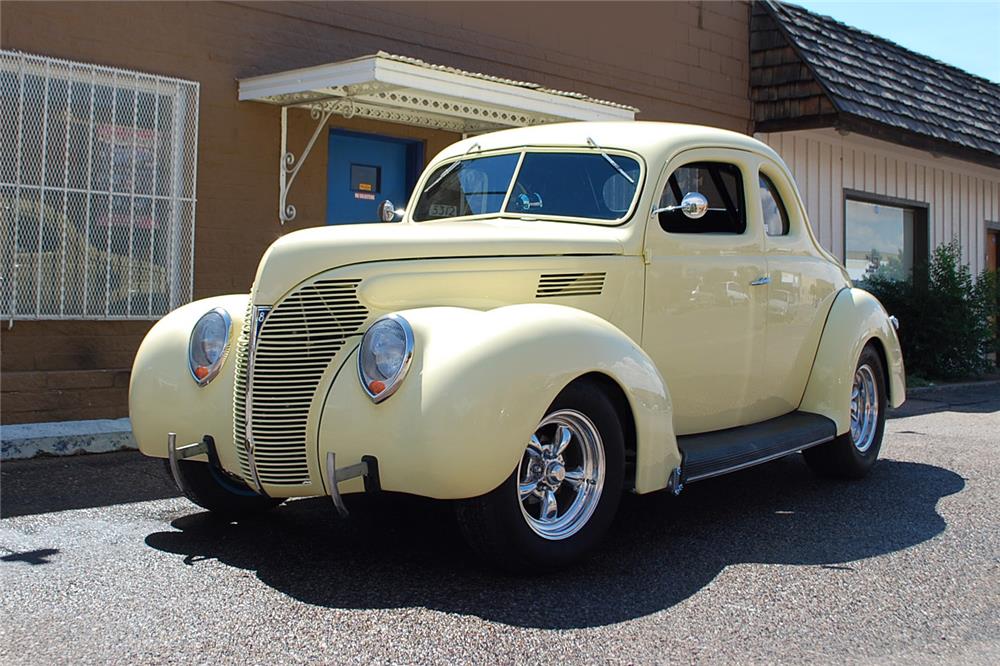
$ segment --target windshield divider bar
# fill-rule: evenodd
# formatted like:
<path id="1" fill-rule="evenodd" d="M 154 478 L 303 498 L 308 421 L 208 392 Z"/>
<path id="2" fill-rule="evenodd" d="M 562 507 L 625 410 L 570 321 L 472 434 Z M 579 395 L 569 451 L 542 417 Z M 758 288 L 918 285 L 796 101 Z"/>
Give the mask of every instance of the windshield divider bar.
<path id="1" fill-rule="evenodd" d="M 504 200 L 502 202 L 498 213 L 502 216 L 506 211 L 516 183 L 519 175 L 520 170 L 526 154 L 526 151 L 521 151 L 519 154 L 518 160 L 507 188 Z"/>

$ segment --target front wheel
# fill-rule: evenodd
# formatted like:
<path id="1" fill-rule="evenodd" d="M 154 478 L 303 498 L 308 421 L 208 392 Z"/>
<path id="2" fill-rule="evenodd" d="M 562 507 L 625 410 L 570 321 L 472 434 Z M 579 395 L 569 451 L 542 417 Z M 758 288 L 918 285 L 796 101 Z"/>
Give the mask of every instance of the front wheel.
<path id="1" fill-rule="evenodd" d="M 828 443 L 802 451 L 806 462 L 815 472 L 823 476 L 845 478 L 860 478 L 866 475 L 876 462 L 881 446 L 885 423 L 887 404 L 886 380 L 881 357 L 872 344 L 868 344 L 861 353 L 853 379 L 850 408 L 850 428 L 847 432 Z"/>
<path id="2" fill-rule="evenodd" d="M 189 500 L 219 517 L 230 520 L 249 517 L 270 510 L 285 501 L 280 498 L 273 498 L 258 494 L 244 484 L 226 477 L 206 462 L 179 460 L 178 469 L 183 485 L 180 489 Z M 164 460 L 168 474 L 172 476 L 169 460 Z"/>
<path id="3" fill-rule="evenodd" d="M 457 513 L 460 526 L 469 543 L 478 554 L 498 567 L 518 573 L 537 573 L 566 565 L 583 557 L 606 533 L 617 510 L 624 480 L 624 437 L 615 408 L 597 383 L 583 381 L 571 385 L 560 393 L 526 444 L 518 466 L 501 485 L 486 495 L 457 503 Z"/>

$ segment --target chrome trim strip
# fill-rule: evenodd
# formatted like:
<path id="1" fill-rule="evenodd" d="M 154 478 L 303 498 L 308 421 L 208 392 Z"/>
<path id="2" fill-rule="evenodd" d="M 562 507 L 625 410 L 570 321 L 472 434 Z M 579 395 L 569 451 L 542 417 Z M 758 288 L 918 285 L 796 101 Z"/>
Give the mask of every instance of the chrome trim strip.
<path id="1" fill-rule="evenodd" d="M 816 446 L 833 440 L 836 436 L 832 436 L 817 440 L 802 446 L 796 446 L 781 452 L 768 455 L 762 458 L 756 459 L 730 467 L 715 471 L 710 472 L 697 476 L 684 478 L 684 483 L 690 483 L 730 473 L 775 460 L 784 456 Z"/>
<path id="2" fill-rule="evenodd" d="M 255 490 L 263 495 L 263 490 L 257 469 L 254 453 L 254 445 L 252 427 L 253 377 L 257 342 L 264 323 L 272 308 L 271 306 L 254 306 L 253 311 L 253 320 L 248 348 L 248 354 L 246 372 L 246 388 L 244 408 L 245 412 L 245 446 L 249 466 Z"/>

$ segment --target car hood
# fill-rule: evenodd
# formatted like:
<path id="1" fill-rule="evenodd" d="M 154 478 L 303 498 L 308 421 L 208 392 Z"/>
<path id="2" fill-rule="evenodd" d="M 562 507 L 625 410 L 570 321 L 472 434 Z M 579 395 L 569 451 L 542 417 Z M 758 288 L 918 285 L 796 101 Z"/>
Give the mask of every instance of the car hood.
<path id="1" fill-rule="evenodd" d="M 345 225 L 311 228 L 291 233 L 273 243 L 261 260 L 255 280 L 254 303 L 273 304 L 290 289 L 304 280 L 321 272 L 343 266 L 379 261 L 460 257 L 507 256 L 612 255 L 624 253 L 623 228 L 581 224 L 505 219 L 489 219 L 470 221 Z"/>

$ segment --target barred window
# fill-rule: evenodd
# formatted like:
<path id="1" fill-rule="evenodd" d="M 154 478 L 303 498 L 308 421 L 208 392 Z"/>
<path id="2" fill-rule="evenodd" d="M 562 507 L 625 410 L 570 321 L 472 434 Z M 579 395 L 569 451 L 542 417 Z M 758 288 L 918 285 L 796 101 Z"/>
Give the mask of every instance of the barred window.
<path id="1" fill-rule="evenodd" d="M 193 254 L 199 86 L 196 82 L 0 50 L 0 316 L 4 319 L 155 319 L 192 298 Z"/>

